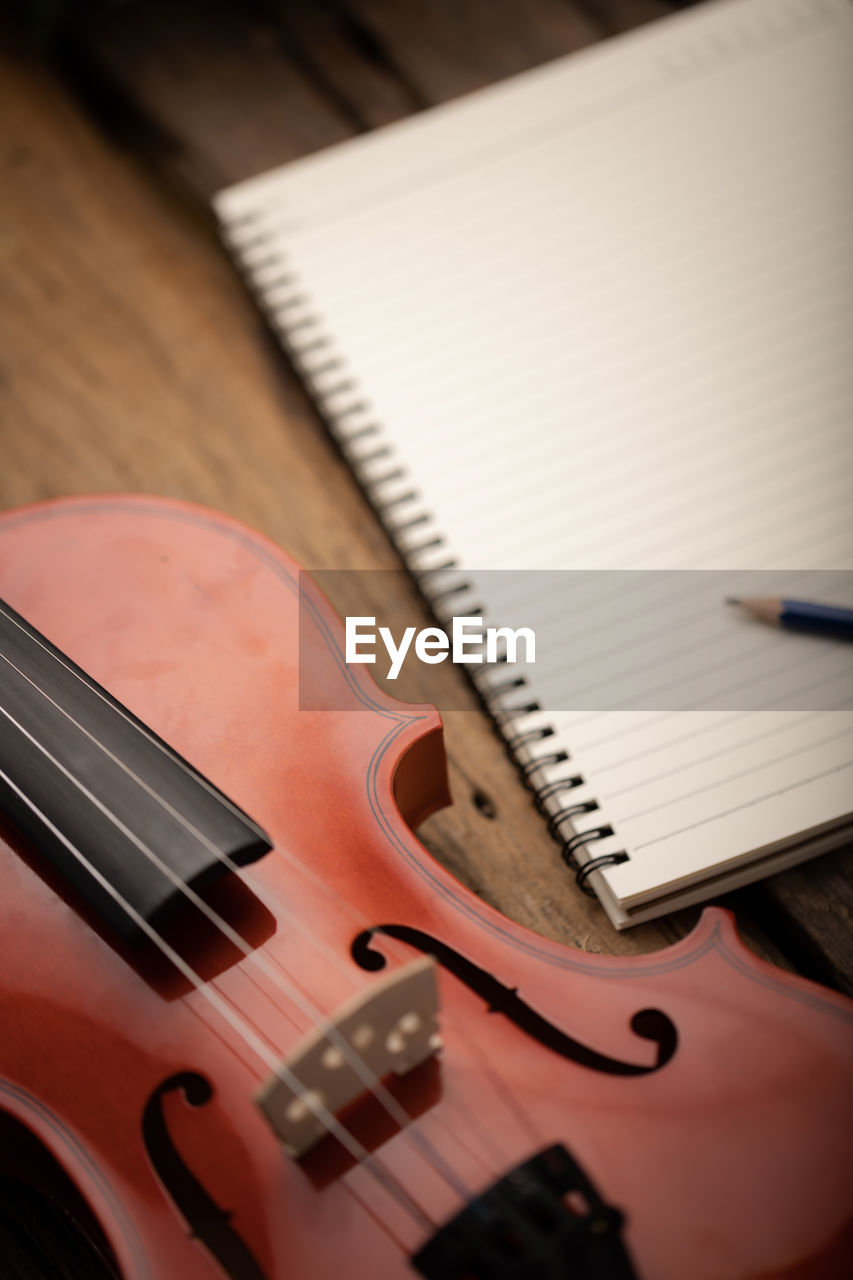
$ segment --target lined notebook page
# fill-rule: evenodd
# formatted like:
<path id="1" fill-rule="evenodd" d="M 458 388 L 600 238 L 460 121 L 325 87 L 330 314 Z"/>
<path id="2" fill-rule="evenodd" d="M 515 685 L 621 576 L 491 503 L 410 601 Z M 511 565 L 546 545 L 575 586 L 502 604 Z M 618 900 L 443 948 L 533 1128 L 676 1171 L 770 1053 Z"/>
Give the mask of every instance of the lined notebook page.
<path id="1" fill-rule="evenodd" d="M 853 231 L 849 212 L 853 185 L 853 7 L 844 0 L 719 0 L 228 190 L 216 202 L 228 239 L 396 541 L 435 592 L 451 556 L 474 582 L 485 568 L 766 570 L 768 594 L 783 591 L 795 570 L 853 569 L 850 493 L 853 474 Z M 579 852 L 580 858 L 626 849 L 630 860 L 593 876 L 616 924 L 653 915 L 652 899 L 690 890 L 707 877 L 764 873 L 759 853 L 790 845 L 778 864 L 806 856 L 802 835 L 849 818 L 853 793 L 853 715 L 847 710 L 563 713 L 555 684 L 541 697 L 531 668 L 532 695 L 545 709 L 513 723 L 514 736 L 550 724 L 588 782 L 571 800 L 596 797 L 602 808 L 571 829 L 611 822 L 615 835 Z M 806 643 L 763 632 L 749 661 L 802 661 L 803 684 L 814 679 Z M 724 690 L 754 677 L 739 654 L 726 661 L 725 636 L 709 638 L 709 663 Z M 839 658 L 826 707 L 851 707 L 850 663 Z M 552 739 L 520 749 L 522 756 L 551 754 Z M 543 786 L 561 775 L 555 765 L 535 775 Z"/>

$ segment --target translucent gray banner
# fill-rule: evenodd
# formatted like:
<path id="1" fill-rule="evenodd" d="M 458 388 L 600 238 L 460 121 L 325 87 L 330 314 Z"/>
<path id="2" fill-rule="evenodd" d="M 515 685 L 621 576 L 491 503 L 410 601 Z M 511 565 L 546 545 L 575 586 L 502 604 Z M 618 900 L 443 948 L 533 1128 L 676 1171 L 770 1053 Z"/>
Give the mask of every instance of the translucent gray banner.
<path id="1" fill-rule="evenodd" d="M 315 595 L 305 574 L 301 594 L 300 704 L 306 708 L 353 706 L 347 674 L 367 672 L 391 694 L 406 701 L 429 701 L 446 710 L 473 706 L 470 689 L 458 673 L 468 674 L 489 697 L 497 687 L 508 705 L 534 701 L 551 711 L 752 711 L 823 711 L 853 707 L 853 643 L 836 637 L 795 631 L 756 620 L 743 608 L 726 602 L 731 598 L 783 598 L 853 607 L 853 571 L 495 571 L 426 575 L 422 591 L 434 603 L 432 620 L 403 571 L 314 571 L 310 576 L 349 625 L 351 656 L 374 657 L 374 662 L 347 662 L 344 622 L 318 642 Z M 512 650 L 512 635 L 496 636 L 490 646 L 487 627 L 519 631 L 515 660 L 492 664 L 485 659 Z M 465 642 L 456 655 L 469 660 L 453 664 L 453 619 Z M 482 617 L 482 628 L 458 621 Z M 445 645 L 435 627 L 448 634 Z"/>

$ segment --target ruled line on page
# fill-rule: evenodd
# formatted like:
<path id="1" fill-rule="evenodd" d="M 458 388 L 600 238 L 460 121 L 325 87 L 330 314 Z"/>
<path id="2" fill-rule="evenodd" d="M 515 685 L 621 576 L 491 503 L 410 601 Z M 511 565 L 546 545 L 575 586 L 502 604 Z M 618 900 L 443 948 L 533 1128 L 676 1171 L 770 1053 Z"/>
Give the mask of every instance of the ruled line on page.
<path id="1" fill-rule="evenodd" d="M 299 344 L 323 340 L 325 356 L 304 357 L 305 378 L 346 447 L 353 418 L 336 423 L 337 400 L 323 400 L 337 380 L 349 380 L 387 454 L 371 463 L 352 451 L 360 478 L 377 503 L 407 486 L 415 492 L 395 520 L 425 514 L 424 525 L 395 535 L 412 569 L 435 564 L 435 552 L 416 550 L 425 529 L 446 539 L 442 552 L 470 571 L 486 610 L 537 605 L 523 591 L 503 602 L 479 570 L 542 567 L 766 570 L 768 591 L 790 592 L 798 571 L 853 567 L 848 477 L 853 471 L 853 372 L 848 349 L 853 316 L 853 231 L 845 212 L 853 168 L 846 118 L 853 109 L 852 14 L 848 4 L 723 0 L 449 107 L 227 194 L 229 206 L 261 214 L 264 245 L 243 255 L 284 334 L 301 324 Z M 785 838 L 799 844 L 840 802 L 826 781 L 849 767 L 833 709 L 762 710 L 784 675 L 786 697 L 846 707 L 844 658 L 812 655 L 793 638 L 728 629 L 722 606 L 699 637 L 678 616 L 687 599 L 702 607 L 702 592 L 685 583 L 680 601 L 663 586 L 610 605 L 605 582 L 585 585 L 574 604 L 598 613 L 580 618 L 563 668 L 555 652 L 524 674 L 556 731 L 541 750 L 565 750 L 618 830 L 596 850 L 627 848 L 630 862 L 602 873 L 618 899 L 734 863 Z M 678 697 L 688 683 L 676 664 L 688 643 L 702 672 L 695 690 L 711 704 L 749 694 L 757 710 L 631 711 L 631 698 Z M 586 697 L 624 693 L 623 710 L 559 709 L 587 673 Z M 743 59 L 694 54 L 746 29 Z M 624 665 L 614 684 L 597 673 L 593 657 Z M 634 637 L 621 629 L 620 608 L 634 609 Z M 547 602 L 547 621 L 560 624 L 559 604 Z M 288 282 L 274 282 L 286 256 Z M 382 481 L 396 467 L 405 481 Z"/>
<path id="2" fill-rule="evenodd" d="M 809 742 L 804 745 L 800 744 L 793 750 L 761 757 L 761 769 L 807 754 L 807 750 L 824 746 L 852 736 L 853 726 L 849 725 L 845 729 L 824 736 L 813 742 Z M 703 786 L 684 791 L 679 790 L 678 801 L 692 798 L 716 787 L 725 786 L 729 783 L 747 777 L 749 770 L 741 769 L 725 775 L 715 776 L 713 780 Z M 619 821 L 629 823 L 671 806 L 671 798 L 653 805 L 633 811 L 619 813 Z M 748 745 L 752 745 L 760 739 L 754 739 Z M 674 772 L 664 777 L 675 777 Z M 611 794 L 610 801 L 615 798 Z"/>
<path id="3" fill-rule="evenodd" d="M 288 210 L 288 230 L 296 231 L 309 222 L 326 234 L 342 211 L 333 174 L 336 166 L 345 176 L 350 162 L 358 172 L 372 165 L 385 181 L 360 199 L 367 218 L 393 208 L 395 199 L 416 184 L 425 195 L 461 176 L 466 179 L 476 166 L 500 163 L 507 151 L 523 153 L 553 135 L 562 140 L 571 135 L 573 123 L 580 134 L 598 119 L 631 117 L 627 107 L 637 108 L 657 94 L 666 102 L 683 83 L 696 85 L 733 66 L 743 73 L 744 65 L 784 55 L 786 45 L 805 46 L 812 35 L 818 41 L 828 24 L 846 19 L 845 7 L 837 0 L 835 10 L 814 2 L 805 25 L 793 23 L 783 40 L 770 21 L 763 27 L 764 39 L 752 38 L 743 52 L 730 51 L 728 58 L 718 47 L 712 64 L 675 67 L 657 48 L 651 76 L 645 46 L 649 33 L 641 28 L 621 39 L 622 75 L 603 80 L 601 73 L 608 68 L 610 50 L 594 47 L 573 60 L 589 83 L 606 84 L 607 91 L 568 111 L 552 112 L 550 89 L 569 62 L 569 58 L 533 70 L 434 111 L 435 130 L 421 116 L 390 127 L 378 146 L 375 133 L 339 148 L 228 189 L 217 200 L 226 218 L 267 206 L 286 207 L 289 192 L 325 188 L 326 199 Z M 423 144 L 428 135 L 442 132 L 452 140 L 455 132 L 463 137 L 462 155 L 457 158 L 453 147 L 441 148 L 436 161 L 405 172 L 405 181 L 387 185 L 389 167 L 382 153 L 409 158 L 414 138 L 421 142 L 421 153 L 431 154 Z M 707 22 L 711 34 L 719 16 L 696 10 L 678 17 L 676 49 L 682 30 L 693 48 L 705 38 L 698 24 Z M 501 108 L 506 103 L 506 128 L 489 132 L 485 126 L 501 120 Z M 641 74 L 625 89 L 626 62 Z M 473 129 L 459 129 L 459 121 L 479 115 Z M 526 106 L 531 122 L 519 130 L 518 119 Z M 777 17 L 781 0 L 773 0 L 773 16 Z M 491 134 L 485 147 L 482 138 Z"/>
<path id="4" fill-rule="evenodd" d="M 788 795 L 793 790 L 800 789 L 824 778 L 829 777 L 853 767 L 853 758 L 843 760 L 830 768 L 798 780 L 791 786 L 758 795 L 739 805 L 719 810 L 704 820 L 665 832 L 651 840 L 633 846 L 637 852 L 661 844 L 679 836 L 720 819 L 728 817 L 781 795 Z"/>

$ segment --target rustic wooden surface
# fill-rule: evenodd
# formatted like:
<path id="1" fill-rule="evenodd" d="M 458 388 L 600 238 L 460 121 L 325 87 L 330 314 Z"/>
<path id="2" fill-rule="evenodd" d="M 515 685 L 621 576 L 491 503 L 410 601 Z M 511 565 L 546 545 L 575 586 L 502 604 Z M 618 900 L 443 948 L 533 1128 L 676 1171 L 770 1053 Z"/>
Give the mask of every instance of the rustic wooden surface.
<path id="1" fill-rule="evenodd" d="M 399 560 L 247 297 L 216 238 L 207 200 L 220 186 L 601 39 L 677 7 L 658 0 L 418 0 L 273 0 L 114 4 L 86 0 L 66 6 L 63 22 L 40 34 L 41 55 L 20 48 L 6 59 L 0 78 L 0 269 L 4 299 L 0 320 L 0 506 L 68 493 L 128 490 L 170 494 L 219 508 L 259 528 L 311 568 L 400 568 Z M 516 772 L 457 669 L 431 668 L 435 698 L 470 708 L 445 716 L 454 807 L 426 823 L 420 834 L 437 858 L 497 908 L 541 933 L 592 950 L 630 954 L 657 948 L 688 930 L 698 913 L 686 911 L 621 935 L 612 931 L 598 905 L 578 893 Z M 852 990 L 851 889 L 846 854 L 830 855 L 727 899 L 749 944 L 784 965 Z M 413 588 L 401 580 L 396 607 L 409 624 L 426 625 L 427 615 Z"/>

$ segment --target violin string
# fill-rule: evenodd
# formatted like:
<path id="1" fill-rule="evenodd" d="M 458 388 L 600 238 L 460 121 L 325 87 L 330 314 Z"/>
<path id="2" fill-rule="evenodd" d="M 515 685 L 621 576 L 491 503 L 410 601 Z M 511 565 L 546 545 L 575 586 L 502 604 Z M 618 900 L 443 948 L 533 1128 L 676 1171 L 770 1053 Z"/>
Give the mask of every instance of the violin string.
<path id="1" fill-rule="evenodd" d="M 362 1211 L 367 1217 L 371 1218 L 378 1229 L 385 1233 L 392 1242 L 403 1254 L 408 1261 L 411 1251 L 404 1242 L 392 1229 L 386 1217 L 381 1210 L 358 1192 L 351 1182 L 344 1179 L 343 1184 L 347 1192 L 357 1203 Z"/>
<path id="2" fill-rule="evenodd" d="M 358 1077 L 424 1158 L 463 1201 L 470 1198 L 471 1190 L 420 1130 L 412 1128 L 412 1118 L 360 1054 L 290 978 L 279 972 L 262 956 L 194 890 L 188 885 L 78 778 L 59 761 L 1 705 L 0 712 L 8 718 L 94 806 L 130 840 L 225 937 L 300 1009 L 321 1034 L 343 1054 Z M 225 860 L 227 856 L 217 850 L 188 822 L 82 725 L 3 654 L 1 658 L 124 771 L 175 815 L 187 829 L 192 830 L 216 855 Z"/>
<path id="3" fill-rule="evenodd" d="M 0 614 L 75 678 L 127 723 L 239 819 L 243 820 L 246 815 L 229 797 L 219 790 L 201 773 L 194 769 L 141 722 L 134 719 L 120 703 L 112 701 L 84 671 L 78 669 L 8 612 L 0 600 Z M 73 721 L 86 735 L 172 816 L 186 827 L 233 871 L 245 874 L 245 869 L 236 864 L 230 856 L 222 853 L 183 815 L 162 796 L 129 769 L 124 762 L 82 726 Z M 293 913 L 275 899 L 265 899 L 259 891 L 257 896 L 269 907 L 281 912 L 291 925 L 323 951 L 348 979 L 355 986 L 353 975 L 343 967 L 337 954 L 330 948 Z M 333 889 L 306 864 L 288 851 L 276 845 L 273 850 L 275 854 L 287 860 L 324 891 L 352 911 L 351 904 Z M 387 950 L 404 960 L 406 954 L 396 940 L 387 937 Z M 66 710 L 54 702 L 55 706 L 69 719 L 73 719 Z M 34 683 L 30 681 L 43 697 L 50 697 Z M 252 879 L 253 891 L 257 891 L 256 881 Z"/>
<path id="4" fill-rule="evenodd" d="M 145 737 L 157 750 L 166 755 L 242 821 L 245 816 L 238 806 L 172 751 L 142 723 L 135 720 L 121 704 L 111 700 L 86 673 L 78 669 L 6 610 L 0 600 L 0 613 L 48 656 L 99 698 L 109 708 Z M 83 726 L 34 682 L 29 680 L 33 687 L 46 698 L 119 767 L 139 785 L 177 821 L 190 831 L 232 872 L 246 874 L 229 855 L 222 853 L 190 822 Z M 284 917 L 290 925 L 324 954 L 351 985 L 356 985 L 352 974 L 333 950 L 282 903 L 261 891 L 254 877 L 246 876 L 258 898 L 270 909 Z M 409 1129 L 414 1120 L 382 1085 L 378 1077 L 367 1068 L 370 1078 L 381 1086 L 385 1097 L 378 1099 L 387 1111 L 390 1103 L 392 1118 L 409 1132 L 411 1139 L 419 1145 L 427 1140 L 416 1130 Z M 275 846 L 274 852 L 287 860 L 352 913 L 352 905 L 306 865 L 287 850 Z M 409 955 L 390 936 L 386 941 L 386 950 L 404 963 Z M 345 1053 L 351 1064 L 361 1058 L 346 1041 Z M 453 1019 L 456 1031 L 470 1044 L 469 1035 Z M 359 1077 L 374 1094 L 377 1090 L 359 1072 Z M 486 1126 L 470 1125 L 486 1134 Z M 278 960 L 273 960 L 278 968 L 286 972 Z M 309 1015 L 314 1025 L 318 1025 L 316 1016 Z"/>
<path id="5" fill-rule="evenodd" d="M 414 1200 L 392 1172 L 351 1133 L 281 1061 L 279 1057 L 260 1034 L 206 981 L 181 956 L 64 834 L 34 803 L 4 770 L 0 769 L 0 777 L 118 904 L 178 970 L 276 1076 L 282 1079 L 324 1126 L 362 1167 L 368 1170 L 418 1223 L 425 1230 L 434 1231 L 435 1224 L 424 1209 Z"/>
<path id="6" fill-rule="evenodd" d="M 479 1041 L 471 1033 L 464 1017 L 455 1016 L 449 1009 L 442 1012 L 442 1021 L 452 1027 L 455 1034 L 467 1047 L 472 1057 L 476 1058 L 508 1112 L 519 1119 L 520 1126 L 529 1136 L 533 1131 L 530 1121 L 525 1122 L 524 1114 L 508 1083 L 499 1076 L 482 1052 Z M 338 890 L 326 881 L 312 868 L 290 851 L 276 846 L 274 852 L 307 878 L 337 906 L 350 914 L 357 929 L 363 924 L 351 902 Z M 480 1121 L 478 1111 L 466 1108 L 463 1119 L 465 1125 L 478 1135 L 484 1147 L 490 1154 L 493 1164 L 510 1165 L 514 1155 L 508 1150 L 496 1154 L 495 1129 Z M 378 930 L 381 936 L 384 950 L 403 964 L 409 959 L 409 951 L 403 943 L 390 934 L 383 934 Z M 255 892 L 257 885 L 250 869 L 243 869 L 243 876 Z M 339 956 L 329 947 L 329 957 L 344 972 Z M 544 1145 L 544 1138 L 536 1133 L 533 1144 Z M 460 1141 L 458 1128 L 454 1130 L 455 1140 Z M 479 1161 L 488 1169 L 489 1165 L 480 1156 Z M 477 1160 L 470 1148 L 465 1149 Z"/>
<path id="7" fill-rule="evenodd" d="M 128 723 L 131 728 L 145 738 L 152 745 L 232 813 L 240 819 L 245 820 L 247 815 L 226 795 L 213 785 L 209 780 L 169 747 L 142 722 L 138 720 L 116 700 L 112 699 L 95 681 L 37 634 L 4 607 L 4 602 L 0 599 L 0 615 L 22 632 L 26 639 L 39 647 L 54 661 L 98 698 L 115 714 Z M 107 750 L 101 743 L 102 749 Z"/>
<path id="8" fill-rule="evenodd" d="M 150 731 L 142 722 L 137 722 L 118 702 L 114 703 L 85 673 L 75 668 L 4 609 L 0 600 L 0 614 L 101 700 L 131 726 L 239 819 L 244 820 L 246 816 L 239 807 Z M 178 822 L 188 830 L 232 871 L 245 876 L 246 868 L 241 867 L 228 855 L 218 850 L 208 838 L 164 797 L 137 775 L 121 760 L 25 674 L 20 672 L 32 686 L 69 720 Z M 284 904 L 264 893 L 252 877 L 253 892 L 269 909 L 279 912 L 293 928 L 324 953 L 355 988 L 356 984 L 353 975 L 342 963 L 337 953 Z M 288 851 L 275 844 L 272 852 L 288 861 L 328 894 L 331 888 L 307 865 Z M 392 938 L 388 938 L 388 950 L 405 960 L 405 954 Z M 340 894 L 334 893 L 336 900 L 352 910 L 351 904 Z M 0 654 L 12 666 L 11 660 Z"/>
<path id="9" fill-rule="evenodd" d="M 110 699 L 85 672 L 75 666 L 3 607 L 4 602 L 0 601 L 0 614 L 119 716 L 242 820 L 246 817 L 242 810 L 178 755 L 174 753 L 147 726 L 133 718 L 121 704 Z M 186 818 L 93 735 L 24 673 L 19 672 L 42 696 L 46 698 L 119 767 L 139 785 L 177 821 L 190 831 L 232 872 L 246 874 L 230 856 L 221 852 Z M 411 1125 L 415 1122 L 347 1041 L 341 1037 L 342 1043 L 336 1044 L 365 1085 L 395 1121 L 419 1147 L 431 1148 L 427 1138 Z M 281 902 L 261 891 L 254 877 L 246 876 L 258 898 L 274 913 L 278 912 L 289 924 L 327 957 L 350 984 L 355 985 L 354 977 L 334 951 Z M 288 861 L 316 884 L 327 895 L 353 913 L 352 904 L 288 850 L 275 846 L 274 852 Z M 386 950 L 404 963 L 408 955 L 394 938 L 385 937 Z M 441 1160 L 449 1176 L 450 1185 L 464 1199 L 470 1198 L 470 1188 L 460 1188 L 456 1174 Z M 461 1022 L 453 1018 L 455 1031 L 471 1047 L 472 1040 Z M 467 1121 L 472 1128 L 477 1128 L 490 1148 L 490 1132 L 485 1125 L 472 1124 L 470 1114 Z M 321 1028 L 326 1019 L 317 1009 L 314 1014 L 306 1014 L 314 1025 Z M 422 1149 L 422 1153 L 431 1163 L 439 1153 Z M 284 973 L 284 967 L 275 959 L 278 968 Z"/>
<path id="10" fill-rule="evenodd" d="M 416 1146 L 424 1157 L 462 1199 L 470 1199 L 470 1190 L 422 1132 L 415 1127 L 417 1121 L 401 1105 L 383 1082 L 332 1024 L 327 1023 L 318 1009 L 299 997 L 281 963 L 273 959 L 273 964 L 282 971 L 283 981 L 277 979 L 246 945 L 239 934 L 231 938 L 246 957 L 257 964 L 275 986 L 289 994 L 310 1020 L 345 1056 L 364 1085 L 377 1099 L 412 1144 Z M 464 1125 L 452 1127 L 448 1121 L 438 1117 L 436 1121 L 467 1154 L 488 1172 L 492 1168 L 487 1160 L 461 1138 L 465 1125 L 479 1135 L 480 1142 L 494 1164 L 496 1158 L 494 1136 L 489 1128 L 480 1122 L 477 1113 L 466 1108 L 463 1114 Z M 318 935 L 304 925 L 295 914 L 264 892 L 251 880 L 252 888 L 259 898 L 282 915 L 304 936 L 322 951 L 349 983 L 355 985 L 354 978 L 335 951 Z M 215 848 L 207 838 L 141 779 L 137 779 L 140 785 L 191 831 L 234 872 L 244 871 L 232 859 Z M 355 913 L 351 903 L 311 872 L 311 878 L 349 912 Z M 81 725 L 77 727 L 132 777 L 134 773 Z M 387 949 L 404 963 L 409 957 L 395 939 L 386 937 Z M 289 861 L 299 870 L 307 874 L 310 869 L 288 852 L 276 847 L 275 852 Z M 123 828 L 145 855 L 157 862 L 166 874 L 170 874 L 156 856 Z M 471 1047 L 472 1039 L 458 1020 L 447 1018 L 452 1021 L 458 1035 Z M 198 901 L 179 878 L 170 875 L 176 886 L 192 900 Z M 209 918 L 213 919 L 206 903 L 200 902 L 200 907 Z M 77 723 L 64 709 L 53 703 L 68 718 Z M 500 1157 L 500 1163 L 509 1163 L 509 1154 Z M 255 984 L 251 974 L 246 978 Z M 275 1005 L 279 1015 L 283 1011 Z M 39 690 L 50 701 L 49 695 Z"/>
<path id="11" fill-rule="evenodd" d="M 245 876 L 246 869 L 235 862 L 231 856 L 217 849 L 211 840 L 163 796 L 127 766 L 125 762 L 81 724 L 34 682 L 16 667 L 6 655 L 0 654 L 3 659 L 82 732 L 86 737 L 131 778 L 157 803 L 201 843 L 231 871 Z M 0 616 L 4 617 L 41 648 L 70 674 L 75 677 L 157 748 L 240 819 L 244 818 L 242 811 L 223 793 L 217 791 L 201 773 L 196 773 L 179 755 L 175 754 L 143 725 L 133 720 L 119 704 L 113 704 L 85 674 L 77 671 L 21 625 L 2 606 L 0 601 Z M 268 894 L 252 879 L 252 891 L 267 908 L 282 915 L 289 925 L 310 941 L 335 965 L 353 987 L 357 986 L 354 976 L 341 962 L 336 952 L 283 903 Z M 278 846 L 274 846 L 272 852 L 287 859 L 307 874 L 308 870 L 300 861 Z"/>
<path id="12" fill-rule="evenodd" d="M 436 1117 L 434 1122 L 447 1131 L 472 1160 L 478 1163 L 489 1173 L 494 1166 L 511 1164 L 511 1153 L 498 1150 L 493 1129 L 480 1122 L 478 1112 L 465 1108 L 462 1124 L 453 1125 L 451 1121 Z M 237 867 L 228 856 L 223 854 L 222 859 L 247 883 L 262 902 L 277 909 L 294 929 L 327 958 L 330 963 L 348 982 L 357 987 L 354 977 L 337 952 L 288 908 L 280 905 L 274 897 L 267 896 L 250 869 Z M 352 918 L 354 930 L 361 931 L 366 923 L 350 901 L 291 852 L 276 845 L 271 852 L 289 863 L 298 873 L 302 873 Z M 442 1009 L 442 1023 L 453 1028 L 454 1032 L 480 1060 L 477 1042 L 470 1034 L 464 1018 L 455 1017 L 449 1009 Z M 390 934 L 382 934 L 384 950 L 403 965 L 410 961 L 410 950 Z M 465 1126 L 478 1137 L 488 1155 L 488 1159 L 460 1137 Z M 510 1091 L 506 1085 L 504 1091 L 496 1089 L 503 1104 Z M 515 1116 L 517 1104 L 507 1109 Z M 411 1124 L 417 1123 L 410 1117 Z"/>

